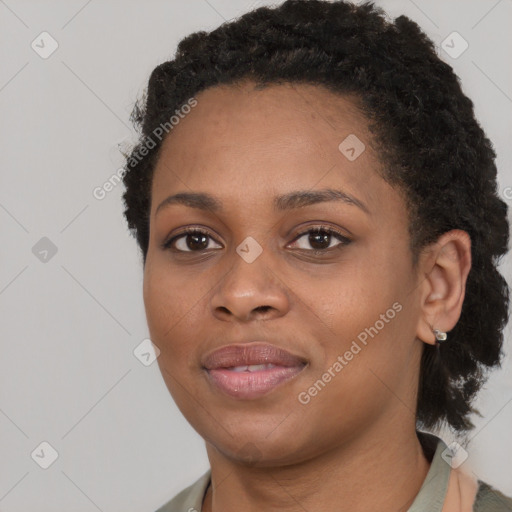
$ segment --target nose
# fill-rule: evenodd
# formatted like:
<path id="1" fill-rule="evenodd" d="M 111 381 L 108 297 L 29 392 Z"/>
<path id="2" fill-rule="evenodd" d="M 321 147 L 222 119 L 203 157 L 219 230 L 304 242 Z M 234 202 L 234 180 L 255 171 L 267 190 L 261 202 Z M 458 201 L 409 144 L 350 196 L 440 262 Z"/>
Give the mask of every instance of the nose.
<path id="1" fill-rule="evenodd" d="M 275 271 L 271 271 L 262 253 L 255 261 L 248 263 L 236 253 L 233 256 L 232 264 L 215 288 L 211 298 L 211 309 L 214 316 L 222 321 L 231 321 L 248 322 L 252 320 L 268 320 L 280 317 L 287 313 L 290 303 L 288 291 L 285 284 L 280 280 Z"/>

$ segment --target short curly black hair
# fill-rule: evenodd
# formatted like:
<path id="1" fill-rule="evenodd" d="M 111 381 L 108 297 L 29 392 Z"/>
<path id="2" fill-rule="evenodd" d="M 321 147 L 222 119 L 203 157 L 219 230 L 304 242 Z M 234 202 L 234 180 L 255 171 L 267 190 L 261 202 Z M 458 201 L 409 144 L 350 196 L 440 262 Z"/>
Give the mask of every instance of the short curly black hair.
<path id="1" fill-rule="evenodd" d="M 125 216 L 142 252 L 145 266 L 148 247 L 152 176 L 164 138 L 155 140 L 155 129 L 163 125 L 199 91 L 218 84 L 235 84 L 252 79 L 261 89 L 267 84 L 302 83 L 325 87 L 331 92 L 358 98 L 357 104 L 367 120 L 384 169 L 382 177 L 404 195 L 409 216 L 410 245 L 415 266 L 420 251 L 450 229 L 462 229 L 470 235 L 472 262 L 460 319 L 449 335 L 449 342 L 437 347 L 423 344 L 416 417 L 418 426 L 431 430 L 445 423 L 460 434 L 474 428 L 470 416 L 475 410 L 472 404 L 490 369 L 501 364 L 503 333 L 509 311 L 509 287 L 497 268 L 501 258 L 508 250 L 509 230 L 506 204 L 498 195 L 494 149 L 474 116 L 473 103 L 462 91 L 458 78 L 451 67 L 437 56 L 434 44 L 413 21 L 403 15 L 393 20 L 371 2 L 356 5 L 346 1 L 288 0 L 278 6 L 258 8 L 209 32 L 199 31 L 182 39 L 173 60 L 162 63 L 153 70 L 143 97 L 136 102 L 131 118 L 139 133 L 139 140 L 125 156 Z"/>

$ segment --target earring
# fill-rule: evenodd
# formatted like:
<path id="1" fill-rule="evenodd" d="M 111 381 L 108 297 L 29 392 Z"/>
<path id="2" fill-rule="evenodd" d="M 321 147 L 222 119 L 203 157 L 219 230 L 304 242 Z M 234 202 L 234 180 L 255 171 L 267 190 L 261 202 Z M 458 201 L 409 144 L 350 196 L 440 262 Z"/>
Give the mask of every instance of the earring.
<path id="1" fill-rule="evenodd" d="M 432 329 L 436 339 L 437 343 L 439 344 L 447 340 L 447 333 L 445 332 L 443 332 L 437 329 Z"/>

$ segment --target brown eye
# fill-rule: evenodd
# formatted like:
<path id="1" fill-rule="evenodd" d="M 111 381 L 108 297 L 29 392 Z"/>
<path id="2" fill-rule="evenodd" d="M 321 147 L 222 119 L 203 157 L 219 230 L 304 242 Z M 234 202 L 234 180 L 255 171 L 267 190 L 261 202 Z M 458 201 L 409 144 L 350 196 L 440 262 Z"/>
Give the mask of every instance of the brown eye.
<path id="1" fill-rule="evenodd" d="M 303 246 L 294 247 L 303 250 L 310 251 L 316 254 L 319 254 L 323 252 L 346 245 L 352 241 L 331 227 L 315 227 L 299 234 L 295 239 L 293 243 L 297 245 L 299 240 L 303 238 L 305 242 Z M 339 242 L 332 245 L 330 245 L 337 240 Z"/>
<path id="2" fill-rule="evenodd" d="M 208 250 L 209 242 L 214 240 L 209 234 L 209 233 L 200 229 L 195 228 L 193 229 L 187 229 L 185 232 L 175 236 L 163 244 L 163 248 L 167 249 L 171 249 L 178 252 L 199 252 Z"/>

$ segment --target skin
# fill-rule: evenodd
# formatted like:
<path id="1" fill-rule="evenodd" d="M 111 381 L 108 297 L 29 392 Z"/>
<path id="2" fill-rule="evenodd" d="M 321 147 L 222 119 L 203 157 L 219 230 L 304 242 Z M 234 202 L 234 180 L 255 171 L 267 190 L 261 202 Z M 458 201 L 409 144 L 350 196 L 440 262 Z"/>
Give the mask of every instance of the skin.
<path id="1" fill-rule="evenodd" d="M 153 179 L 149 247 L 144 272 L 144 299 L 151 338 L 161 351 L 158 364 L 170 393 L 193 428 L 204 438 L 213 478 L 202 509 L 217 512 L 245 511 L 406 510 L 418 492 L 430 467 L 415 433 L 415 411 L 420 359 L 424 343 L 435 344 L 431 326 L 449 332 L 459 320 L 470 264 L 470 238 L 463 230 L 450 231 L 421 253 L 417 268 L 413 267 L 409 243 L 407 210 L 401 194 L 380 178 L 378 156 L 373 149 L 366 121 L 357 108 L 355 98 L 343 97 L 313 85 L 273 85 L 260 91 L 249 80 L 241 84 L 209 88 L 196 95 L 198 105 L 178 124 L 164 142 Z M 308 360 L 303 372 L 259 399 L 241 400 L 225 395 L 210 385 L 201 364 L 202 354 L 227 344 L 266 340 Z M 307 405 L 298 400 L 347 349 L 361 332 L 373 325 L 397 302 L 403 307 Z M 342 189 L 367 205 L 369 214 L 353 204 L 331 201 L 278 212 L 273 209 L 273 196 L 300 190 L 318 190 L 326 188 Z M 223 211 L 206 211 L 174 203 L 156 212 L 159 203 L 177 192 L 205 192 L 222 201 Z M 344 246 L 333 236 L 323 245 L 325 255 L 313 255 L 308 233 L 297 238 L 298 233 L 319 225 L 331 226 L 352 241 Z M 199 254 L 190 237 L 175 242 L 185 253 L 161 248 L 162 243 L 185 228 L 199 225 L 210 233 Z M 349 161 L 337 147 L 350 134 L 356 134 L 367 148 L 355 161 Z M 235 250 L 250 235 L 264 251 L 249 264 Z"/>

